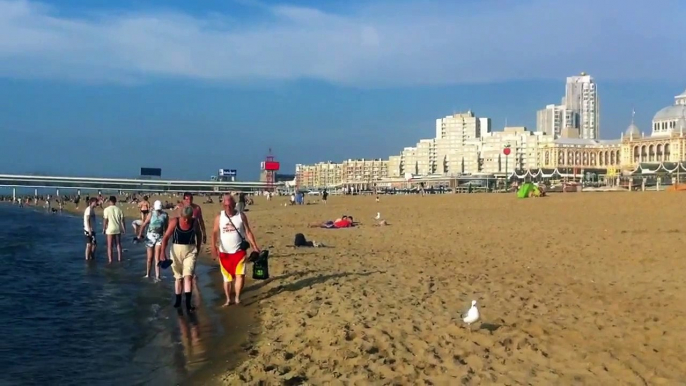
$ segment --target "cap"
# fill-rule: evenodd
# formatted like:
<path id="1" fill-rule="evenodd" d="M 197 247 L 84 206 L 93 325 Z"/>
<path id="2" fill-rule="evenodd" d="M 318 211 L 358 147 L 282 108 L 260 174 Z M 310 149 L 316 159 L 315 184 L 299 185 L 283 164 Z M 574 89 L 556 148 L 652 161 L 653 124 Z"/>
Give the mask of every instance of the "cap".
<path id="1" fill-rule="evenodd" d="M 162 204 L 160 200 L 156 200 L 154 203 L 153 208 L 155 210 L 162 210 L 163 208 Z"/>

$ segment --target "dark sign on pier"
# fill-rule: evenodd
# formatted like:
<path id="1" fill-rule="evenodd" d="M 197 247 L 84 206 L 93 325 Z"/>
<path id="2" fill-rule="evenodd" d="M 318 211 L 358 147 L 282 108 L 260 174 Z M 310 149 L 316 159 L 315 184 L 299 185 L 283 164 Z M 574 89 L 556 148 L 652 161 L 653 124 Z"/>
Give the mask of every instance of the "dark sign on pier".
<path id="1" fill-rule="evenodd" d="M 140 170 L 140 177 L 147 178 L 161 178 L 162 169 L 160 168 L 146 168 L 142 167 Z"/>

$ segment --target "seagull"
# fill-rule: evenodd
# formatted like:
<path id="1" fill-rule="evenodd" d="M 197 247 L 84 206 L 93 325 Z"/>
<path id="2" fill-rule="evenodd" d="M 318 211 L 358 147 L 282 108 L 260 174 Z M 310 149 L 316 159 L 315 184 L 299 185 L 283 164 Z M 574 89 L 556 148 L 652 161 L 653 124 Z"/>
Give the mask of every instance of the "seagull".
<path id="1" fill-rule="evenodd" d="M 377 212 L 377 214 L 375 218 L 377 220 L 379 220 L 381 218 L 380 213 L 381 212 Z"/>
<path id="2" fill-rule="evenodd" d="M 477 307 L 477 303 L 476 300 L 472 300 L 471 307 L 465 315 L 462 315 L 463 320 L 468 326 L 470 332 L 471 334 L 471 324 L 476 322 L 479 321 L 480 317 L 479 311 Z"/>

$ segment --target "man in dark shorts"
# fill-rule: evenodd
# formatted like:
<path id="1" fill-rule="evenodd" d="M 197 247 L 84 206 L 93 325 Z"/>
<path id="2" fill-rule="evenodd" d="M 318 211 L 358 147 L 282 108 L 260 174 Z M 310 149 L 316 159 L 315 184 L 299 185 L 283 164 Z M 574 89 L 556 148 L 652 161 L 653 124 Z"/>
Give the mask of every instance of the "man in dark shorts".
<path id="1" fill-rule="evenodd" d="M 86 241 L 85 260 L 93 260 L 96 249 L 97 244 L 96 237 L 94 230 L 96 219 L 95 213 L 95 209 L 94 209 L 97 205 L 97 199 L 93 197 L 89 199 L 88 204 L 84 212 L 83 222 L 84 228 L 84 234 Z"/>

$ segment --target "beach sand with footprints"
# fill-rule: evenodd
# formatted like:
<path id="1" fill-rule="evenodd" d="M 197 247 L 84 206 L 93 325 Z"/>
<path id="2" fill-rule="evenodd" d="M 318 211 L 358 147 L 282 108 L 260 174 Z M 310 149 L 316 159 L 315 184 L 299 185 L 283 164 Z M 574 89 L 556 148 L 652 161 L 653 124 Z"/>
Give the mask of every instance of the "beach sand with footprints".
<path id="1" fill-rule="evenodd" d="M 307 197 L 311 205 L 283 207 L 288 197 L 258 198 L 248 213 L 260 245 L 271 248 L 271 281 L 248 283 L 243 306 L 226 308 L 226 313 L 250 313 L 257 323 L 230 341 L 237 346 L 234 361 L 217 360 L 209 384 L 405 384 L 409 385 L 488 384 L 637 384 L 680 384 L 686 382 L 685 354 L 686 290 L 683 277 L 686 272 L 683 193 L 569 193 L 534 199 L 517 199 L 514 194 L 483 194 L 427 196 L 383 196 L 378 204 L 373 197 L 330 196 L 328 205 L 317 204 L 317 198 Z M 362 223 L 358 228 L 333 230 L 308 228 L 309 223 L 334 219 L 348 213 Z M 482 320 L 472 325 L 471 334 L 460 318 L 474 300 L 478 301 Z M 327 245 L 323 248 L 291 249 L 295 232 Z M 219 203 L 203 206 L 208 223 L 220 209 Z M 391 225 L 375 227 L 377 211 Z"/>

